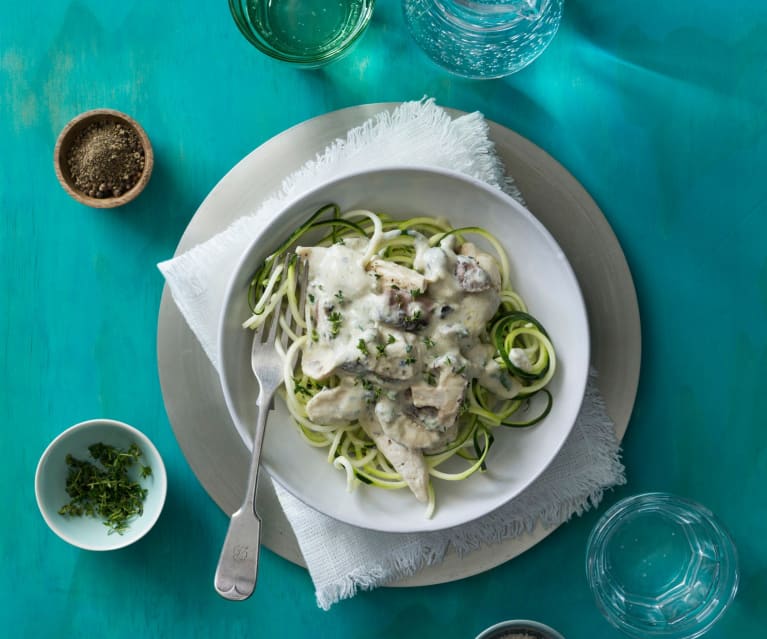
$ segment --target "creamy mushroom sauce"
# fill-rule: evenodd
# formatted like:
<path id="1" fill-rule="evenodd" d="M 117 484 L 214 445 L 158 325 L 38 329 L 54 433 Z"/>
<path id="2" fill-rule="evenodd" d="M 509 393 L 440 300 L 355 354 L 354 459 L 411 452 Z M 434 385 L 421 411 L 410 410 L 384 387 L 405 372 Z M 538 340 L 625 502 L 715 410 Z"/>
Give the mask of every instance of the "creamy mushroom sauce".
<path id="1" fill-rule="evenodd" d="M 501 279 L 495 259 L 469 242 L 457 245 L 454 235 L 446 237 L 438 246 L 430 247 L 425 237 L 415 233 L 415 256 L 412 269 L 376 256 L 366 260 L 367 239 L 350 239 L 325 247 L 299 247 L 296 252 L 309 262 L 309 280 L 306 294 L 313 326 L 302 352 L 301 364 L 304 374 L 321 381 L 336 375 L 340 383 L 317 393 L 306 405 L 308 417 L 317 424 L 336 425 L 358 421 L 393 467 L 400 473 L 420 502 L 428 499 L 428 469 L 422 453 L 439 451 L 455 438 L 468 386 L 474 378 L 500 398 L 513 398 L 520 390 L 520 384 L 494 361 L 495 348 L 488 343 L 487 325 L 499 307 Z M 519 365 L 525 368 L 524 351 L 510 353 Z M 385 239 L 400 235 L 398 230 L 383 235 Z"/>

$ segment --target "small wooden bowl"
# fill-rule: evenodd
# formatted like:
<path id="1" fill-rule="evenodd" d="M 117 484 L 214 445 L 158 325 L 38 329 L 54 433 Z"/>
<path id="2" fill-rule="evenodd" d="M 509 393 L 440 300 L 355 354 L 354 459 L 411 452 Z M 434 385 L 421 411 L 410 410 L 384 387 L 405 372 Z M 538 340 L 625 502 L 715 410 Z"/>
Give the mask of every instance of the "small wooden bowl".
<path id="1" fill-rule="evenodd" d="M 58 179 L 65 191 L 75 200 L 85 205 L 96 208 L 113 208 L 121 206 L 133 200 L 142 192 L 149 180 L 153 169 L 153 150 L 149 139 L 143 128 L 130 116 L 112 109 L 96 109 L 82 113 L 71 120 L 60 133 L 54 149 L 54 168 Z M 93 122 L 112 122 L 121 124 L 133 130 L 137 135 L 143 148 L 144 156 L 144 168 L 136 184 L 120 195 L 98 198 L 90 196 L 76 186 L 67 161 L 69 153 L 79 134 Z"/>

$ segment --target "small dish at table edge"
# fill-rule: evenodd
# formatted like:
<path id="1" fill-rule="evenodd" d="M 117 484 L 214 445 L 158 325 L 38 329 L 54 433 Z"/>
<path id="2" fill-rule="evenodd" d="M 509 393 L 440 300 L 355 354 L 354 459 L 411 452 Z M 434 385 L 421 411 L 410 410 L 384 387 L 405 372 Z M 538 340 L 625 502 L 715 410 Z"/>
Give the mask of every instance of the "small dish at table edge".
<path id="1" fill-rule="evenodd" d="M 487 628 L 478 635 L 475 639 L 505 639 L 515 633 L 526 633 L 526 638 L 533 639 L 565 639 L 561 634 L 552 628 L 542 623 L 530 620 L 521 619 L 519 620 L 509 620 L 497 623 Z"/>
<path id="2" fill-rule="evenodd" d="M 79 114 L 67 123 L 60 133 L 55 144 L 53 156 L 54 169 L 58 180 L 67 194 L 80 203 L 93 208 L 115 208 L 126 204 L 136 199 L 146 186 L 152 174 L 154 162 L 154 152 L 148 136 L 142 126 L 131 116 L 113 109 L 94 109 Z M 144 166 L 138 181 L 129 189 L 119 196 L 101 198 L 91 197 L 79 189 L 74 183 L 67 161 L 67 156 L 77 135 L 92 123 L 101 121 L 115 122 L 128 127 L 136 133 L 144 153 Z"/>
<path id="3" fill-rule="evenodd" d="M 84 421 L 69 427 L 53 439 L 42 453 L 35 472 L 35 495 L 37 504 L 44 521 L 54 533 L 69 544 L 86 550 L 99 551 L 113 550 L 125 547 L 139 540 L 151 530 L 161 514 L 167 493 L 167 474 L 161 455 L 150 439 L 138 429 L 125 423 L 111 419 L 100 418 Z M 122 533 L 111 533 L 102 520 L 95 517 L 65 517 L 57 512 L 70 499 L 66 491 L 67 468 L 66 457 L 69 453 L 78 459 L 89 459 L 88 445 L 102 443 L 126 449 L 134 442 L 142 451 L 142 463 L 152 468 L 149 477 L 139 480 L 147 492 L 143 505 L 143 514 L 130 520 L 127 530 Z"/>

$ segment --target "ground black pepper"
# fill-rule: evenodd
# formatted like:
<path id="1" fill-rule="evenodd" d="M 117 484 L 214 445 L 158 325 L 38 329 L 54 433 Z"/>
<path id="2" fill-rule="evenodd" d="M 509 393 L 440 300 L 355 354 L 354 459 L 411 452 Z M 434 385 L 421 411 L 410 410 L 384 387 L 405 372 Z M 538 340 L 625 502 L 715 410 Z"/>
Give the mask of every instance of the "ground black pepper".
<path id="1" fill-rule="evenodd" d="M 106 198 L 120 196 L 133 187 L 138 181 L 144 169 L 145 162 L 144 151 L 138 135 L 133 129 L 113 121 L 105 120 L 89 124 L 75 138 L 68 152 L 66 161 L 75 186 L 86 195 L 97 198 Z"/>

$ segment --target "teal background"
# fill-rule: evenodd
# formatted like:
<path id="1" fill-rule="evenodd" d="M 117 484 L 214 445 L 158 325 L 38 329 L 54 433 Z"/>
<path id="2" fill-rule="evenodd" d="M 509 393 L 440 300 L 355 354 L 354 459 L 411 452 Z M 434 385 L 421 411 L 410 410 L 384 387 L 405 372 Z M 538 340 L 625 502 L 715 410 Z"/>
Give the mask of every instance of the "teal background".
<path id="1" fill-rule="evenodd" d="M 723 519 L 736 540 L 742 559 L 742 587 L 734 604 L 709 638 L 762 637 L 767 620 L 767 391 L 767 4 L 752 1 L 566 0 L 562 28 L 549 49 L 532 66 L 504 80 L 480 82 L 458 79 L 432 65 L 408 39 L 397 1 L 379 0 L 369 31 L 351 56 L 320 71 L 301 71 L 273 62 L 249 46 L 230 19 L 226 2 L 44 0 L 0 4 L 0 290 L 0 446 L 4 492 L 0 550 L 0 625 L 11 637 L 228 637 L 265 636 L 470 638 L 499 619 L 527 617 L 549 623 L 570 639 L 620 636 L 600 617 L 584 582 L 583 553 L 588 532 L 606 506 L 626 494 L 666 489 L 704 502 Z M 246 603 L 227 603 L 214 593 L 211 580 L 227 521 L 192 473 L 174 439 L 163 405 L 156 365 L 156 321 L 163 281 L 154 264 L 170 256 L 200 202 L 226 171 L 252 149 L 292 125 L 332 110 L 363 103 L 419 99 L 426 94 L 444 106 L 477 111 L 533 140 L 565 165 L 596 199 L 622 243 L 635 279 L 643 324 L 643 367 L 635 410 L 623 445 L 629 485 L 608 493 L 600 509 L 573 520 L 527 553 L 485 574 L 441 586 L 370 591 L 321 612 L 307 572 L 264 550 L 258 591 Z M 34 504 L 33 477 L 38 457 L 52 438 L 73 423 L 102 415 L 129 422 L 149 434 L 164 456 L 170 480 L 166 508 L 154 531 L 130 548 L 103 555 L 66 546 L 47 529 Z M 150 184 L 137 202 L 108 212 L 79 206 L 58 186 L 51 163 L 55 137 L 72 116 L 97 106 L 121 109 L 140 120 L 153 142 L 157 160 Z"/>

